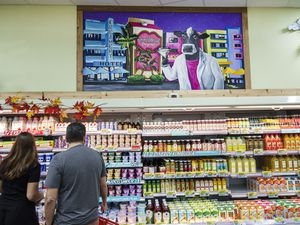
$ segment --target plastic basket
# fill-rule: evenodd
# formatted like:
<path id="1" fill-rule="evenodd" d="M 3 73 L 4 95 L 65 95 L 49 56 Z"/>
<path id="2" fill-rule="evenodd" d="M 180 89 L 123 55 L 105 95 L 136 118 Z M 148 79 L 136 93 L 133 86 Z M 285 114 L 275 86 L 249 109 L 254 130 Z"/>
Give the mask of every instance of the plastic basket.
<path id="1" fill-rule="evenodd" d="M 103 217 L 99 217 L 99 225 L 120 225 L 116 222 L 115 222 Z"/>

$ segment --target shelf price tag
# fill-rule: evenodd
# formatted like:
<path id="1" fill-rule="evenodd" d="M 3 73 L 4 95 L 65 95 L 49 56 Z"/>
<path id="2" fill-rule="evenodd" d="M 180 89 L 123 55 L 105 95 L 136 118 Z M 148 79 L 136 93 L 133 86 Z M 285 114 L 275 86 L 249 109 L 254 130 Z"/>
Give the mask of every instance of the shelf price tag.
<path id="1" fill-rule="evenodd" d="M 269 199 L 270 198 L 278 198 L 278 192 L 272 191 L 273 192 L 268 192 L 267 194 Z"/>
<path id="2" fill-rule="evenodd" d="M 112 132 L 112 130 L 110 129 L 101 129 L 100 133 L 101 132 L 103 134 L 111 134 Z"/>
<path id="3" fill-rule="evenodd" d="M 285 220 L 281 217 L 276 218 L 275 219 L 274 218 L 275 222 L 279 223 L 283 223 L 284 221 Z"/>
<path id="4" fill-rule="evenodd" d="M 207 176 L 214 177 L 218 176 L 216 175 L 218 174 L 214 171 L 208 171 L 207 174 Z"/>
<path id="5" fill-rule="evenodd" d="M 133 128 L 129 129 L 127 129 L 127 133 L 130 134 L 136 134 L 137 133 L 137 129 Z"/>
<path id="6" fill-rule="evenodd" d="M 237 175 L 238 178 L 246 178 L 246 173 L 244 172 L 239 172 Z"/>
<path id="7" fill-rule="evenodd" d="M 153 197 L 153 192 L 144 192 L 144 196 L 147 197 Z"/>
<path id="8" fill-rule="evenodd" d="M 287 149 L 278 149 L 277 154 L 280 155 L 287 155 L 288 151 L 287 153 Z"/>
<path id="9" fill-rule="evenodd" d="M 194 197 L 194 191 L 186 191 L 185 194 L 186 197 Z"/>
<path id="10" fill-rule="evenodd" d="M 297 176 L 300 177 L 300 169 L 298 169 L 297 172 Z"/>
<path id="11" fill-rule="evenodd" d="M 229 191 L 226 189 L 219 191 L 219 196 L 229 196 Z"/>
<path id="12" fill-rule="evenodd" d="M 200 178 L 206 177 L 205 176 L 204 172 L 196 172 L 195 175 L 195 177 Z"/>
<path id="13" fill-rule="evenodd" d="M 176 192 L 175 191 L 171 191 L 166 193 L 167 194 L 167 198 L 176 198 Z"/>
<path id="14" fill-rule="evenodd" d="M 263 133 L 263 129 L 261 128 L 254 128 L 253 133 L 259 134 Z"/>
<path id="15" fill-rule="evenodd" d="M 207 190 L 203 190 L 199 192 L 199 196 L 202 197 L 208 197 L 209 196 L 209 192 Z"/>
<path id="16" fill-rule="evenodd" d="M 186 136 L 190 135 L 190 132 L 187 130 L 173 130 L 175 131 L 171 131 L 171 136 Z"/>
<path id="17" fill-rule="evenodd" d="M 300 191 L 299 190 L 297 191 L 296 192 L 297 197 L 300 197 Z"/>
<path id="18" fill-rule="evenodd" d="M 262 149 L 254 149 L 254 154 L 257 155 L 263 155 L 264 154 L 264 150 Z"/>
<path id="19" fill-rule="evenodd" d="M 248 199 L 257 199 L 258 198 L 257 193 L 258 192 L 249 192 L 247 193 Z"/>
<path id="20" fill-rule="evenodd" d="M 223 171 L 218 171 L 219 176 L 225 177 L 229 176 L 229 172 L 225 170 L 221 170 Z"/>
<path id="21" fill-rule="evenodd" d="M 262 175 L 264 178 L 268 178 L 272 177 L 272 172 L 270 171 L 264 171 L 263 170 Z"/>

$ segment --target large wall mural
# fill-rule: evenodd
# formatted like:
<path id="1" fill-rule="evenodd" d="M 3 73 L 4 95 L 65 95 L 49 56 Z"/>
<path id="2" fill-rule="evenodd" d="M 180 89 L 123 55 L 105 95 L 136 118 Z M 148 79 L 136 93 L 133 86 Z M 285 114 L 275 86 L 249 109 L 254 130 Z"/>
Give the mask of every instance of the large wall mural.
<path id="1" fill-rule="evenodd" d="M 83 63 L 82 68 L 83 90 L 88 91 L 152 90 L 197 90 L 220 89 L 245 89 L 244 57 L 242 23 L 242 13 L 193 13 L 171 12 L 83 12 Z"/>

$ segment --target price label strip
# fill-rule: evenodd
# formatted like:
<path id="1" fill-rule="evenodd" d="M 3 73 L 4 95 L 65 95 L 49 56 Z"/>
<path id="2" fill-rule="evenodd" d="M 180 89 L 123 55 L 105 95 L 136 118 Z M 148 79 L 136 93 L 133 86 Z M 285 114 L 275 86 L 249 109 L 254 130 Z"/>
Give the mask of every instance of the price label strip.
<path id="1" fill-rule="evenodd" d="M 262 149 L 254 149 L 254 155 L 263 155 L 264 154 L 264 150 Z"/>
<path id="2" fill-rule="evenodd" d="M 229 196 L 229 191 L 226 189 L 219 191 L 219 196 Z"/>
<path id="3" fill-rule="evenodd" d="M 269 192 L 267 193 L 268 197 L 269 198 L 278 198 L 278 192 Z"/>
<path id="4" fill-rule="evenodd" d="M 258 197 L 257 192 L 249 192 L 247 193 L 248 199 L 257 199 Z"/>

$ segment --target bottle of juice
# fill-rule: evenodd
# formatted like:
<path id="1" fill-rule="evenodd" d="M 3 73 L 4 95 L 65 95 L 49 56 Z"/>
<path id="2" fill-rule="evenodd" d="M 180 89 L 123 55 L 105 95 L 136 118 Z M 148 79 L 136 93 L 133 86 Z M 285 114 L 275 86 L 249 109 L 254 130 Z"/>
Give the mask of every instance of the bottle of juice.
<path id="1" fill-rule="evenodd" d="M 154 214 L 154 224 L 157 224 L 162 222 L 162 210 L 159 203 L 158 199 L 155 199 L 155 203 Z"/>
<path id="2" fill-rule="evenodd" d="M 276 135 L 274 136 L 275 135 L 271 135 L 270 138 L 271 146 L 271 150 L 277 150 L 277 146 L 278 138 L 277 140 Z"/>
<path id="3" fill-rule="evenodd" d="M 222 181 L 219 177 L 217 180 L 218 187 L 218 191 L 222 190 Z"/>
<path id="4" fill-rule="evenodd" d="M 289 135 L 284 135 L 284 148 L 289 150 L 290 148 L 291 150 L 291 141 Z"/>
<path id="5" fill-rule="evenodd" d="M 239 173 L 243 172 L 243 162 L 241 158 L 239 156 L 236 160 L 236 167 L 237 173 Z"/>
<path id="6" fill-rule="evenodd" d="M 279 167 L 281 172 L 285 172 L 287 169 L 287 162 L 285 158 L 284 157 L 280 157 L 279 160 Z"/>
<path id="7" fill-rule="evenodd" d="M 249 172 L 252 173 L 256 173 L 256 160 L 252 157 L 254 156 L 250 156 L 249 161 Z"/>
<path id="8" fill-rule="evenodd" d="M 296 171 L 298 170 L 299 165 L 298 164 L 298 160 L 296 156 L 292 156 L 293 164 L 293 170 Z"/>
<path id="9" fill-rule="evenodd" d="M 162 222 L 165 224 L 169 224 L 170 222 L 170 210 L 165 199 L 163 199 L 162 210 L 163 215 L 162 218 Z"/>
<path id="10" fill-rule="evenodd" d="M 237 143 L 237 139 L 234 137 L 233 136 L 231 140 L 232 146 L 232 151 L 235 152 L 236 152 L 238 147 Z"/>
<path id="11" fill-rule="evenodd" d="M 243 167 L 243 172 L 247 174 L 250 172 L 249 166 L 249 162 L 248 158 L 244 157 L 242 161 Z"/>
<path id="12" fill-rule="evenodd" d="M 213 179 L 213 187 L 214 191 L 218 191 L 218 186 L 217 179 Z"/>
<path id="13" fill-rule="evenodd" d="M 277 134 L 275 135 L 276 145 L 276 150 L 281 149 L 283 149 L 283 145 L 281 137 Z"/>
<path id="14" fill-rule="evenodd" d="M 296 150 L 300 150 L 300 138 L 299 134 L 295 134 L 295 139 L 296 145 L 295 148 L 296 146 Z"/>
<path id="15" fill-rule="evenodd" d="M 264 145 L 266 150 L 271 150 L 272 148 L 272 144 L 270 138 L 269 134 L 268 136 L 267 134 L 264 138 Z"/>
<path id="16" fill-rule="evenodd" d="M 291 157 L 287 156 L 286 159 L 287 171 L 293 171 L 293 159 Z"/>
<path id="17" fill-rule="evenodd" d="M 147 224 L 152 224 L 154 221 L 154 208 L 152 204 L 152 201 L 150 200 L 148 200 L 146 208 L 146 220 Z"/>
<path id="18" fill-rule="evenodd" d="M 234 158 L 232 156 L 229 161 L 229 172 L 232 174 L 236 174 L 237 172 L 236 162 Z"/>
<path id="19" fill-rule="evenodd" d="M 228 189 L 227 188 L 226 179 L 224 178 L 222 178 L 222 190 Z"/>
<path id="20" fill-rule="evenodd" d="M 295 150 L 296 148 L 296 143 L 295 136 L 291 134 L 289 135 L 290 139 L 290 148 L 291 150 Z"/>
<path id="21" fill-rule="evenodd" d="M 226 144 L 227 152 L 232 152 L 233 150 L 232 141 L 231 137 L 227 137 L 229 138 L 226 138 Z"/>
<path id="22" fill-rule="evenodd" d="M 280 170 L 280 166 L 279 159 L 275 156 L 274 155 L 271 159 L 271 171 L 274 172 L 279 172 Z"/>

